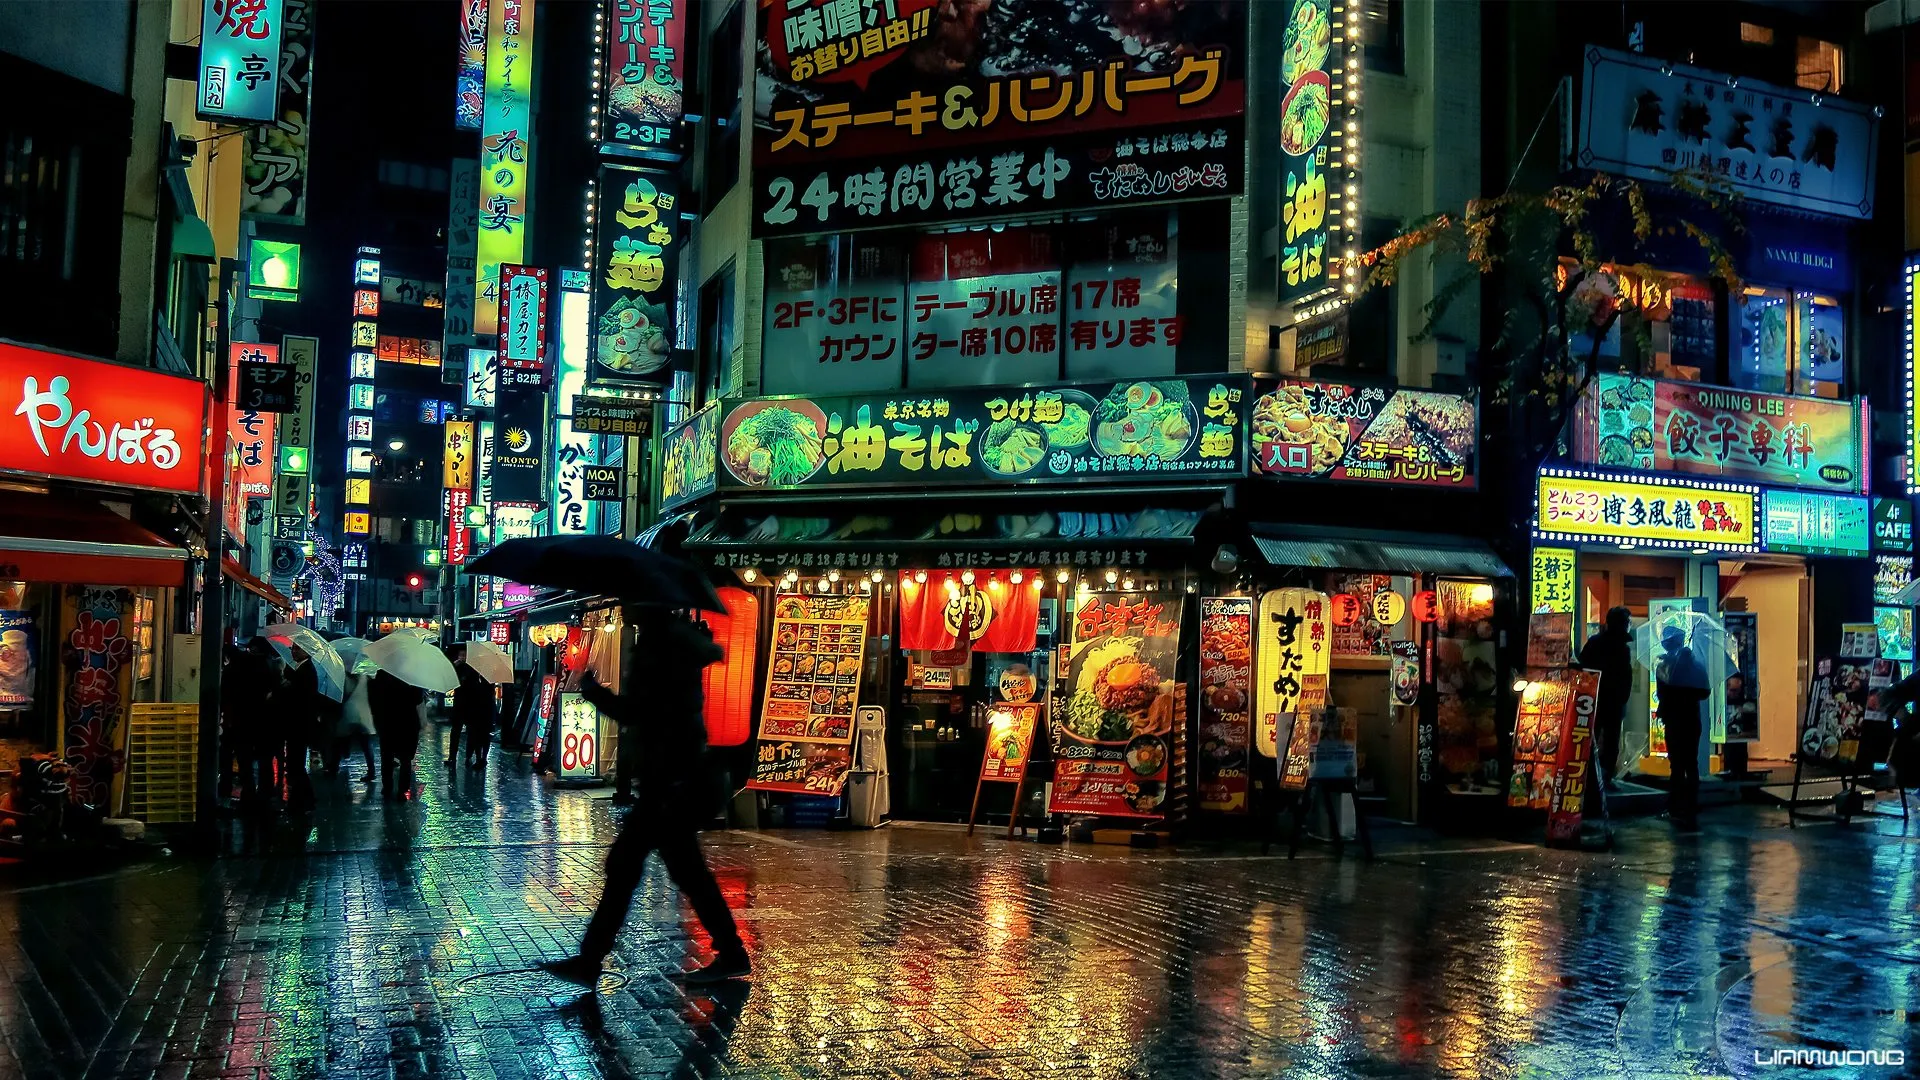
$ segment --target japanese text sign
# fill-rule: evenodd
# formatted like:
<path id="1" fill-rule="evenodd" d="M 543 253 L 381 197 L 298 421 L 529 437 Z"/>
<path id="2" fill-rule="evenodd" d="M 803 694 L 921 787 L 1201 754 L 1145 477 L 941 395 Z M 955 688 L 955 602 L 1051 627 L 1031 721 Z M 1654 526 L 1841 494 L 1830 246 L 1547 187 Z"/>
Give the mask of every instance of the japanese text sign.
<path id="1" fill-rule="evenodd" d="M 196 114 L 208 120 L 274 122 L 279 101 L 283 28 L 281 0 L 203 0 Z"/>
<path id="2" fill-rule="evenodd" d="M 500 391 L 493 451 L 490 466 L 492 486 L 490 503 L 537 505 L 543 501 L 547 431 L 549 426 L 545 394 L 535 391 Z"/>
<path id="3" fill-rule="evenodd" d="M 305 336 L 286 336 L 282 342 L 282 352 L 287 365 L 294 373 L 293 387 L 294 399 L 293 407 L 282 420 L 280 445 L 310 449 L 313 445 L 316 400 L 315 383 L 318 359 L 318 339 Z"/>
<path id="4" fill-rule="evenodd" d="M 531 146 L 530 96 L 534 59 L 533 36 L 536 5 L 528 0 L 488 0 L 484 105 L 480 147 L 480 183 L 473 332 L 480 334 L 498 333 L 501 265 L 521 263 L 525 252 Z"/>
<path id="5" fill-rule="evenodd" d="M 1040 706 L 1030 703 L 999 702 L 994 705 L 989 719 L 985 750 L 979 778 L 984 781 L 1019 782 L 1023 779 L 1029 758 Z"/>
<path id="6" fill-rule="evenodd" d="M 1252 636 L 1256 601 L 1251 597 L 1211 597 L 1200 600 L 1199 699 L 1199 737 L 1203 751 L 1198 757 L 1197 798 L 1201 810 L 1229 813 L 1247 813 L 1250 778 L 1250 716 L 1253 704 Z"/>
<path id="7" fill-rule="evenodd" d="M 593 298 L 593 350 L 592 381 L 643 381 L 657 384 L 667 380 L 676 333 L 676 296 L 677 268 L 684 235 L 679 206 L 677 181 L 669 174 L 604 164 L 599 171 Z"/>
<path id="8" fill-rule="evenodd" d="M 274 121 L 250 129 L 242 140 L 244 188 L 241 197 L 242 216 L 298 226 L 305 223 L 308 127 L 312 49 L 310 0 L 282 0 L 282 37 L 278 61 L 281 78 Z"/>
<path id="9" fill-rule="evenodd" d="M 603 112 L 598 125 L 601 142 L 654 151 L 676 151 L 683 110 L 685 60 L 682 55 L 686 0 L 614 0 L 606 7 Z"/>
<path id="10" fill-rule="evenodd" d="M 1072 621 L 1073 643 L 1064 685 L 1056 687 L 1053 713 L 1054 779 L 1047 806 L 1049 812 L 1129 817 L 1161 817 L 1171 794 L 1169 780 L 1176 726 L 1187 724 L 1187 696 L 1177 665 L 1185 597 L 1177 593 L 1089 592 L 1079 594 Z"/>
<path id="11" fill-rule="evenodd" d="M 618 501 L 623 498 L 624 480 L 624 466 L 619 464 L 609 465 L 594 465 L 582 466 L 582 496 L 587 502 L 606 501 Z"/>
<path id="12" fill-rule="evenodd" d="M 1865 497 L 1769 489 L 1764 496 L 1763 545 L 1766 550 L 1804 554 L 1866 557 L 1871 547 L 1869 500 Z"/>
<path id="13" fill-rule="evenodd" d="M 1577 589 L 1577 553 L 1575 549 L 1537 546 L 1532 549 L 1531 564 L 1531 611 L 1535 613 L 1571 614 L 1576 611 Z"/>
<path id="14" fill-rule="evenodd" d="M 201 492 L 208 403 L 204 382 L 111 363 L 83 359 L 0 342 L 0 470 L 186 493 Z"/>
<path id="15" fill-rule="evenodd" d="M 1288 718 L 1301 710 L 1306 677 L 1325 676 L 1331 667 L 1330 597 L 1316 590 L 1295 587 L 1268 591 L 1260 600 L 1256 651 L 1255 706 L 1257 717 L 1254 744 L 1262 755 L 1277 757 L 1279 732 L 1287 730 Z"/>
<path id="16" fill-rule="evenodd" d="M 1610 539 L 1662 547 L 1749 551 L 1757 548 L 1757 490 L 1745 485 L 1668 483 L 1609 478 L 1544 468 L 1538 479 L 1535 536 L 1540 539 L 1566 541 Z"/>
<path id="17" fill-rule="evenodd" d="M 470 553 L 470 531 L 464 521 L 466 510 L 471 504 L 471 492 L 464 488 L 449 488 L 445 494 L 446 510 L 444 561 L 451 566 L 463 566 Z"/>
<path id="18" fill-rule="evenodd" d="M 1870 475 L 1863 436 L 1869 424 L 1865 403 L 1773 394 L 1603 373 L 1581 406 L 1576 451 L 1579 458 L 1602 466 L 1688 473 L 1840 492 L 1863 492 Z"/>
<path id="19" fill-rule="evenodd" d="M 238 401 L 248 409 L 258 412 L 286 413 L 295 408 L 295 373 L 290 366 L 264 360 L 243 360 L 239 367 Z"/>
<path id="20" fill-rule="evenodd" d="M 923 0 L 774 0 L 760 5 L 760 83 L 772 97 L 755 137 L 755 164 L 869 156 L 904 145 L 931 155 L 969 144 L 1002 147 L 1067 131 L 1133 130 L 1184 121 L 1238 117 L 1244 109 L 1246 4 L 1237 2 L 1178 5 L 1144 16 L 1107 5 L 1045 5 L 1032 12 L 1037 20 L 1012 52 L 990 32 L 991 19 L 977 9 Z"/>
<path id="21" fill-rule="evenodd" d="M 1871 106 L 1828 95 L 1729 76 L 1652 56 L 1590 47 L 1585 50 L 1584 92 L 1574 161 L 1578 166 L 1663 183 L 1677 170 L 1709 171 L 1747 200 L 1842 217 L 1869 219 L 1873 216 L 1878 121 Z"/>
<path id="22" fill-rule="evenodd" d="M 455 127 L 467 131 L 481 130 L 484 103 L 485 65 L 487 41 L 488 0 L 459 0 Z"/>
<path id="23" fill-rule="evenodd" d="M 717 481 L 720 404 L 715 402 L 698 411 L 684 423 L 666 431 L 661 439 L 661 453 L 659 502 L 662 512 L 675 509 L 711 494 L 716 490 Z"/>
<path id="24" fill-rule="evenodd" d="M 1345 50 L 1332 23 L 1338 8 L 1322 0 L 1290 0 L 1279 73 L 1282 87 L 1278 144 L 1284 177 L 1280 182 L 1279 266 L 1278 295 L 1283 303 L 1315 294 L 1332 285 L 1332 215 L 1328 214 L 1331 191 L 1343 182 L 1338 172 L 1339 120 L 1344 112 L 1341 89 L 1345 81 L 1335 67 Z M 1358 206 L 1349 198 L 1345 205 L 1349 215 L 1356 214 Z"/>
<path id="25" fill-rule="evenodd" d="M 722 488 L 787 489 L 890 485 L 1009 485 L 1117 480 L 1144 482 L 1244 476 L 1246 467 L 1245 410 L 1252 391 L 1244 376 L 1224 375 L 1047 387 L 973 388 L 818 398 L 733 399 L 723 402 L 719 436 Z"/>
<path id="26" fill-rule="evenodd" d="M 654 408 L 654 403 L 577 394 L 572 397 L 572 422 L 574 430 L 581 433 L 600 434 L 645 438 L 651 435 Z"/>
<path id="27" fill-rule="evenodd" d="M 1442 392 L 1289 380 L 1254 401 L 1251 422 L 1253 472 L 1270 476 L 1293 476 L 1465 489 L 1477 487 L 1478 411 L 1473 399 Z"/>
<path id="28" fill-rule="evenodd" d="M 531 372 L 543 375 L 546 361 L 549 273 L 546 269 L 504 263 L 500 268 L 500 324 L 498 350 L 500 372 L 510 385 L 525 386 L 530 382 L 508 373 Z"/>
<path id="29" fill-rule="evenodd" d="M 443 487 L 448 490 L 472 490 L 474 478 L 475 446 L 475 425 L 473 421 L 455 420 L 446 422 L 444 426 Z"/>

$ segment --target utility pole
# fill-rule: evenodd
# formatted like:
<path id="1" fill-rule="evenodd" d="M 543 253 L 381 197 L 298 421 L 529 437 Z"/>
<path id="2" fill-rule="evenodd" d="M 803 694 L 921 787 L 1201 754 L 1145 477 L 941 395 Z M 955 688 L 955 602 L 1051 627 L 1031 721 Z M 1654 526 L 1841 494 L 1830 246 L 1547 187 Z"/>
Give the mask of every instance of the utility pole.
<path id="1" fill-rule="evenodd" d="M 220 776 L 221 681 L 224 639 L 224 484 L 228 457 L 230 378 L 228 358 L 232 316 L 230 297 L 237 274 L 236 260 L 222 257 L 220 265 L 213 390 L 213 408 L 210 421 L 210 468 L 207 518 L 207 544 L 201 614 L 200 719 L 198 738 L 198 791 L 195 833 L 209 849 L 218 836 L 218 787 Z"/>

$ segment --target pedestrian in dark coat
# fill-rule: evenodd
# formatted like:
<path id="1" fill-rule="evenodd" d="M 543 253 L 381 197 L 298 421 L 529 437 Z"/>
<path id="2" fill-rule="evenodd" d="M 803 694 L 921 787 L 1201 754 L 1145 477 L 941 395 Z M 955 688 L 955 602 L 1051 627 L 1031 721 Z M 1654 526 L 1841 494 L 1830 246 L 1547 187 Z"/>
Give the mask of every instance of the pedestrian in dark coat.
<path id="1" fill-rule="evenodd" d="M 1662 636 L 1663 653 L 1655 672 L 1659 716 L 1665 729 L 1671 775 L 1669 816 L 1676 828 L 1696 829 L 1700 778 L 1698 758 L 1703 731 L 1701 706 L 1709 694 L 1707 672 L 1687 644 L 1685 630 L 1671 626 Z"/>
<path id="2" fill-rule="evenodd" d="M 747 976 L 751 967 L 730 911 L 707 864 L 698 839 L 698 829 L 718 811 L 724 796 L 707 755 L 701 668 L 724 658 L 705 625 L 654 612 L 639 619 L 624 694 L 615 695 L 587 674 L 580 687 L 588 701 L 623 725 L 622 739 L 637 739 L 636 801 L 607 857 L 604 891 L 583 938 L 579 955 L 542 966 L 553 975 L 587 986 L 595 985 L 625 918 L 649 853 L 657 851 L 671 879 L 690 903 L 711 940 L 715 958 L 686 977 L 689 984 L 704 985 Z"/>
<path id="3" fill-rule="evenodd" d="M 271 784 L 271 773 L 262 781 L 255 777 L 261 762 L 267 711 L 275 680 L 271 664 L 271 649 L 264 638 L 253 638 L 245 648 L 232 648 L 222 672 L 221 690 L 222 724 L 222 794 L 229 792 L 236 775 L 243 800 L 250 803 L 256 798 L 258 784 Z"/>
<path id="4" fill-rule="evenodd" d="M 287 679 L 273 699 L 272 718 L 277 727 L 276 748 L 282 758 L 289 808 L 294 813 L 308 813 L 314 808 L 315 797 L 308 769 L 309 751 L 320 743 L 321 694 L 314 662 L 296 649 L 298 665 L 290 671 Z"/>
<path id="5" fill-rule="evenodd" d="M 384 794 L 389 797 L 410 797 L 415 783 L 414 763 L 421 734 L 420 708 L 423 691 L 381 670 L 374 677 L 368 693 L 383 764 L 381 780 Z"/>
<path id="6" fill-rule="evenodd" d="M 451 770 L 458 765 L 461 736 L 464 731 L 467 746 L 466 763 L 469 768 L 484 768 L 495 721 L 495 687 L 466 662 L 464 648 L 456 655 L 455 668 L 460 683 L 454 693 L 447 765 Z"/>
<path id="7" fill-rule="evenodd" d="M 1578 657 L 1580 667 L 1601 673 L 1595 722 L 1597 762 L 1602 768 L 1602 779 L 1609 788 L 1613 787 L 1619 774 L 1618 758 L 1624 715 L 1632 695 L 1633 673 L 1634 668 L 1631 651 L 1630 610 L 1623 606 L 1617 606 L 1607 611 L 1605 627 L 1587 640 Z"/>

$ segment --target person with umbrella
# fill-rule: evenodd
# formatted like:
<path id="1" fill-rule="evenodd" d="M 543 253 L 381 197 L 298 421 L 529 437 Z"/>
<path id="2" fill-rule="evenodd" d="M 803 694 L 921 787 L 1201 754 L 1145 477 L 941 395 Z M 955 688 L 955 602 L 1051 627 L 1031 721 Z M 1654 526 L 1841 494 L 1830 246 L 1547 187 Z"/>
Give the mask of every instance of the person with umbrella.
<path id="1" fill-rule="evenodd" d="M 607 857 L 605 888 L 575 956 L 541 965 L 548 973 L 583 986 L 596 985 L 643 874 L 648 853 L 657 851 L 671 879 L 690 903 L 711 941 L 715 958 L 686 976 L 690 985 L 710 985 L 750 975 L 750 963 L 730 911 L 707 864 L 698 840 L 698 828 L 716 813 L 724 796 L 707 755 L 701 669 L 724 658 L 706 627 L 657 609 L 639 608 L 627 692 L 616 696 L 588 673 L 579 685 L 585 698 L 622 725 L 622 741 L 637 740 L 643 769 L 636 780 L 638 806 L 628 814 Z"/>
<path id="2" fill-rule="evenodd" d="M 447 764 L 449 771 L 457 767 L 461 737 L 464 730 L 467 745 L 466 762 L 468 768 L 484 768 L 495 717 L 495 685 L 468 663 L 470 646 L 462 645 L 455 649 L 454 664 L 459 680 L 458 688 L 454 692 Z"/>
<path id="3" fill-rule="evenodd" d="M 289 812 L 296 814 L 310 813 L 315 807 L 315 795 L 308 769 L 310 749 L 318 745 L 322 708 L 317 663 L 296 645 L 292 650 L 295 664 L 273 701 L 271 721 L 279 726 L 274 736 L 275 745 L 283 755 Z"/>
<path id="4" fill-rule="evenodd" d="M 1663 653 L 1655 667 L 1658 714 L 1665 728 L 1671 772 L 1670 817 L 1676 827 L 1687 830 L 1696 829 L 1700 778 L 1698 756 L 1703 730 L 1701 708 L 1709 693 L 1707 670 L 1689 646 L 1687 629 L 1678 625 L 1668 625 L 1662 630 L 1661 643 Z"/>
<path id="5" fill-rule="evenodd" d="M 231 648 L 221 682 L 222 742 L 221 756 L 223 795 L 230 792 L 233 774 L 237 772 L 242 801 L 249 804 L 257 797 L 257 782 L 271 783 L 271 774 L 263 781 L 256 781 L 256 774 L 265 744 L 266 709 L 277 680 L 272 667 L 273 650 L 264 638 L 254 637 L 242 648 Z"/>
<path id="6" fill-rule="evenodd" d="M 1616 606 L 1607 611 L 1604 629 L 1590 637 L 1578 654 L 1579 667 L 1601 673 L 1595 722 L 1597 755 L 1595 760 L 1601 768 L 1601 778 L 1609 791 L 1617 786 L 1617 762 L 1625 711 L 1632 696 L 1633 680 L 1632 636 L 1630 630 L 1631 612 L 1626 606 Z"/>
<path id="7" fill-rule="evenodd" d="M 414 764 L 421 732 L 419 709 L 423 696 L 420 689 L 383 670 L 372 677 L 368 698 L 381 753 L 383 796 L 409 798 L 414 786 Z"/>

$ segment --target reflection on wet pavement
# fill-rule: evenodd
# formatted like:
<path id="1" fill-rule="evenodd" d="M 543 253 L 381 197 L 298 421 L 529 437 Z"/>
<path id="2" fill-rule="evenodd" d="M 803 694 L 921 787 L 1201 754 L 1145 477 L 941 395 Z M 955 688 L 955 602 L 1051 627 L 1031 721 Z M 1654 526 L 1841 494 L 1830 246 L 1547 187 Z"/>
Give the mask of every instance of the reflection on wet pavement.
<path id="1" fill-rule="evenodd" d="M 708 835 L 709 853 L 756 962 L 753 984 L 692 991 L 676 978 L 706 953 L 659 868 L 651 870 L 607 980 L 584 996 L 532 970 L 570 951 L 598 892 L 599 861 L 615 827 L 605 793 L 547 791 L 519 761 L 497 755 L 485 777 L 425 768 L 418 802 L 385 804 L 347 776 L 329 782 L 311 829 L 235 830 L 234 855 L 217 862 L 161 862 L 64 882 L 0 883 L 0 910 L 7 922 L 0 1073 L 36 1077 L 304 1077 L 879 1076 L 883 1077 L 1773 1076 L 1779 1050 L 1918 1052 L 1910 1017 L 1920 1017 L 1920 823 L 1790 829 L 1773 809 L 1722 808 L 1700 836 L 1673 838 L 1658 820 L 1626 824 L 1614 855 L 1590 855 L 1484 840 L 1386 842 L 1372 865 L 1312 852 L 1293 862 L 1238 846 L 1195 845 L 1168 851 L 1039 846 L 933 828 Z M 1898 1075 L 1901 1068 L 1861 1066 L 1822 1075 Z"/>

